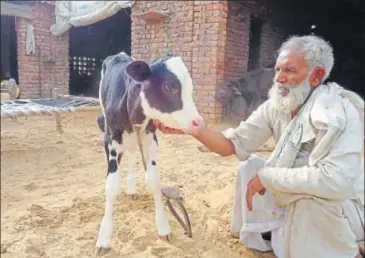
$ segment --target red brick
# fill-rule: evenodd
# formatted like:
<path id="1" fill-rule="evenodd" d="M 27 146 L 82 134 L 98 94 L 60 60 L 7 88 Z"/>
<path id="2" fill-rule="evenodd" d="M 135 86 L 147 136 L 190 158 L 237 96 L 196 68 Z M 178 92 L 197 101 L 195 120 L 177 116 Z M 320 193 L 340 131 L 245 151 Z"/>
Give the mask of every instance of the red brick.
<path id="1" fill-rule="evenodd" d="M 254 7 L 250 9 L 238 2 L 220 0 L 222 1 L 137 1 L 132 8 L 132 14 L 149 9 L 172 11 L 170 18 L 165 21 L 150 24 L 132 18 L 132 55 L 137 58 L 146 58 L 150 60 L 161 56 L 166 45 L 176 54 L 184 55 L 184 59 L 193 79 L 194 87 L 193 97 L 202 115 L 211 122 L 221 121 L 223 106 L 215 100 L 215 92 L 217 88 L 240 78 L 247 70 L 249 46 L 248 46 L 250 31 L 250 14 L 257 12 Z M 260 65 L 268 62 L 278 46 L 279 39 L 277 35 L 281 33 L 278 29 L 266 22 L 261 36 Z"/>
<path id="2" fill-rule="evenodd" d="M 56 37 L 52 36 L 49 30 L 50 26 L 55 23 L 54 6 L 46 4 L 35 4 L 33 7 L 33 12 L 35 16 L 31 23 L 33 25 L 36 45 L 36 51 L 35 56 L 30 56 L 26 55 L 25 46 L 26 34 L 26 30 L 29 20 L 17 18 L 16 30 L 17 32 L 18 64 L 19 86 L 21 90 L 21 98 L 46 98 L 50 97 L 50 92 L 49 88 L 46 88 L 46 85 L 52 85 L 52 78 L 51 73 L 57 78 L 58 85 L 53 85 L 58 87 L 60 91 L 66 94 L 68 93 L 69 81 L 69 75 L 68 52 L 69 48 L 68 33 L 60 37 Z M 50 55 L 52 47 L 54 52 L 52 57 L 56 60 L 56 65 L 52 67 L 51 72 L 49 66 L 42 62 L 42 58 Z M 41 49 L 41 60 L 39 60 L 38 53 L 39 49 Z M 41 79 L 39 79 L 39 73 L 41 73 Z"/>

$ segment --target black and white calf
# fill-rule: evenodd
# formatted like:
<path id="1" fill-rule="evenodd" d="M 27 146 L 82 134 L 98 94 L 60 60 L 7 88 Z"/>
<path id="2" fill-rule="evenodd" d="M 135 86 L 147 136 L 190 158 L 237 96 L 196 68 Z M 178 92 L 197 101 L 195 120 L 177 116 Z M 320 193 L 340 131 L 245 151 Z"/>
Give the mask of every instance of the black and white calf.
<path id="1" fill-rule="evenodd" d="M 158 234 L 167 239 L 170 232 L 170 226 L 163 206 L 161 190 L 160 177 L 156 161 L 157 149 L 158 144 L 152 120 L 157 120 L 169 127 L 188 131 L 195 120 L 202 119 L 197 110 L 192 97 L 193 83 L 190 75 L 181 57 L 173 56 L 166 56 L 150 64 L 143 61 L 136 60 L 122 52 L 118 54 L 107 57 L 103 62 L 102 66 L 99 96 L 102 112 L 98 118 L 99 127 L 105 134 L 105 148 L 108 165 L 108 169 L 105 187 L 106 202 L 104 216 L 102 220 L 96 246 L 96 250 L 98 254 L 106 253 L 111 247 L 113 206 L 121 190 L 121 175 L 119 166 L 122 155 L 128 151 L 129 165 L 127 180 L 127 194 L 133 196 L 136 192 L 135 176 L 132 167 L 135 151 L 139 148 L 143 158 L 146 172 L 145 176 L 147 187 L 153 195 L 155 206 L 155 212 Z"/>

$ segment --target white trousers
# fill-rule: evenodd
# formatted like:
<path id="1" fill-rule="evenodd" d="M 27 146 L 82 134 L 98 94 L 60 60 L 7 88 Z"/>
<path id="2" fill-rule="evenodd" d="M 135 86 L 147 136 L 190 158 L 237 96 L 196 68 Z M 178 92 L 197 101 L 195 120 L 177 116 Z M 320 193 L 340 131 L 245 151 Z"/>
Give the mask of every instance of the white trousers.
<path id="1" fill-rule="evenodd" d="M 272 194 L 268 189 L 264 195 L 255 195 L 252 202 L 253 208 L 250 212 L 247 208 L 245 196 L 248 181 L 264 166 L 265 160 L 253 154 L 249 159 L 239 164 L 236 180 L 235 196 L 233 210 L 231 225 L 231 235 L 240 239 L 240 242 L 249 248 L 255 249 L 262 252 L 269 251 L 273 251 L 277 258 L 284 258 L 284 223 L 285 209 L 276 207 Z M 363 226 L 364 216 L 364 210 L 360 203 L 350 200 L 346 200 L 343 204 L 344 215 L 348 220 L 351 228 L 356 237 L 357 241 L 364 241 L 364 230 Z M 271 231 L 271 241 L 264 240 L 261 233 Z"/>

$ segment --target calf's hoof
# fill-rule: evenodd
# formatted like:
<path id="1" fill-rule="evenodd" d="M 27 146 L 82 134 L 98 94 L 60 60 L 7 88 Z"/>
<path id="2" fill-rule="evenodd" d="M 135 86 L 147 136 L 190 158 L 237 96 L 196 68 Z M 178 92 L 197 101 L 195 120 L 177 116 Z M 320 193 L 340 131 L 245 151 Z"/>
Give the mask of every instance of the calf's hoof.
<path id="1" fill-rule="evenodd" d="M 158 237 L 162 240 L 168 242 L 170 242 L 170 236 L 168 235 L 159 235 Z"/>
<path id="2" fill-rule="evenodd" d="M 110 247 L 104 248 L 106 247 L 96 247 L 95 254 L 95 256 L 102 256 L 108 253 L 111 249 Z"/>

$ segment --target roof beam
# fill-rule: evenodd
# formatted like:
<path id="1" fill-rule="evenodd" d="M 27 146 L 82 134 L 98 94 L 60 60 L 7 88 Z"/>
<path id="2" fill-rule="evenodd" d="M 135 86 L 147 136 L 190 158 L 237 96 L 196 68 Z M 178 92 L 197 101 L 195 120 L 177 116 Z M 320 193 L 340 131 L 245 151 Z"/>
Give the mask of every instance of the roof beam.
<path id="1" fill-rule="evenodd" d="M 14 4 L 7 2 L 1 1 L 1 15 L 12 16 L 20 17 L 28 19 L 33 19 L 33 16 L 32 7 L 28 6 Z"/>

